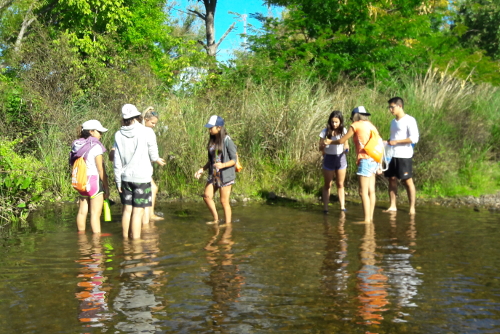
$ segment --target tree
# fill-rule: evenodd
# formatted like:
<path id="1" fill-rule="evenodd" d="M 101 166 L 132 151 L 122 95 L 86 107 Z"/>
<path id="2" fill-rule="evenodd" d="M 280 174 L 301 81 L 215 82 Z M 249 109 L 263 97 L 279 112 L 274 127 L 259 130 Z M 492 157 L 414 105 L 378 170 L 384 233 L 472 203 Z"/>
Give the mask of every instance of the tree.
<path id="1" fill-rule="evenodd" d="M 199 41 L 203 46 L 209 56 L 214 57 L 216 56 L 217 50 L 220 44 L 231 31 L 235 27 L 235 22 L 230 26 L 219 40 L 217 43 L 215 40 L 215 16 L 216 10 L 217 0 L 198 0 L 198 2 L 202 2 L 205 9 L 205 13 L 202 13 L 195 9 L 188 9 L 188 11 L 192 13 L 204 21 L 205 25 L 206 33 L 206 42 Z"/>
<path id="2" fill-rule="evenodd" d="M 253 39 L 252 49 L 257 52 L 267 54 L 286 67 L 292 62 L 301 61 L 314 66 L 323 74 L 343 72 L 370 78 L 374 76 L 388 78 L 391 72 L 414 66 L 416 62 L 428 62 L 429 56 L 423 41 L 435 33 L 432 21 L 440 18 L 436 9 L 447 5 L 446 1 L 415 0 L 371 1 L 366 0 L 352 1 L 322 0 L 268 0 L 269 5 L 286 6 L 287 12 L 282 20 L 266 19 L 266 33 Z"/>
<path id="3" fill-rule="evenodd" d="M 459 1 L 456 5 L 457 9 L 453 18 L 453 22 L 452 31 L 459 36 L 461 43 L 466 47 L 484 50 L 486 54 L 493 59 L 500 59 L 500 2 L 492 0 L 465 0 Z"/>

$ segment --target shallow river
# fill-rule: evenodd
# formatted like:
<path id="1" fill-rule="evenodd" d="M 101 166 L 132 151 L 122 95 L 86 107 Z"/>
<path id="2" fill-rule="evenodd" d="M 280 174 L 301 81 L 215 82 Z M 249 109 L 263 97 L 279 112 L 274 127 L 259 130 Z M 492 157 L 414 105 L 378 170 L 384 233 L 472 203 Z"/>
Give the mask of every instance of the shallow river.
<path id="1" fill-rule="evenodd" d="M 0 333 L 385 333 L 500 333 L 500 215 L 487 212 L 475 212 L 470 209 L 447 209 L 439 207 L 418 207 L 417 218 L 411 219 L 403 210 L 396 215 L 383 214 L 378 207 L 374 225 L 353 224 L 362 217 L 361 206 L 351 203 L 345 216 L 333 210 L 325 217 L 319 208 L 295 208 L 272 205 L 234 205 L 233 214 L 238 221 L 231 226 L 217 228 L 204 224 L 210 217 L 203 204 L 177 204 L 159 206 L 167 218 L 144 229 L 142 240 L 137 242 L 122 241 L 118 205 L 113 208 L 113 222 L 103 224 L 103 236 L 79 235 L 75 232 L 76 207 L 72 205 L 50 207 L 33 215 L 32 223 L 14 236 L 0 239 Z"/>

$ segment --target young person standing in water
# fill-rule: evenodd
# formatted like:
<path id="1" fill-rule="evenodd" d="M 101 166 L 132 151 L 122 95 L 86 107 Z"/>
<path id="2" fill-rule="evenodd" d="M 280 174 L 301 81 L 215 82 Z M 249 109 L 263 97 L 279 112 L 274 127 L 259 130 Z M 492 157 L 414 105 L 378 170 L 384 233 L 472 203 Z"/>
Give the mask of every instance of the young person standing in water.
<path id="1" fill-rule="evenodd" d="M 323 154 L 324 159 L 323 160 L 322 168 L 324 179 L 324 183 L 322 191 L 322 197 L 324 205 L 324 213 L 327 214 L 330 194 L 333 179 L 335 176 L 338 197 L 341 211 L 346 211 L 345 206 L 345 201 L 344 182 L 346 174 L 347 162 L 346 154 L 349 150 L 348 141 L 344 142 L 344 144 L 336 145 L 333 144 L 329 145 L 325 144 L 325 139 L 334 140 L 339 139 L 348 132 L 347 131 L 344 126 L 344 121 L 342 113 L 339 111 L 333 111 L 328 118 L 327 126 L 320 134 L 319 149 Z"/>
<path id="2" fill-rule="evenodd" d="M 404 107 L 404 102 L 402 98 L 398 97 L 394 97 L 388 101 L 390 113 L 396 117 L 391 121 L 390 132 L 390 137 L 388 144 L 394 147 L 394 154 L 389 165 L 388 170 L 383 173 L 389 180 L 389 185 L 390 207 L 383 212 L 393 212 L 397 211 L 397 188 L 398 184 L 397 179 L 401 180 L 407 192 L 410 207 L 409 214 L 415 214 L 415 210 L 416 192 L 412 177 L 412 159 L 414 151 L 412 146 L 417 143 L 419 139 L 419 133 L 416 120 L 412 116 L 405 114 Z"/>
<path id="3" fill-rule="evenodd" d="M 90 210 L 90 222 L 93 233 L 101 233 L 101 224 L 100 219 L 102 211 L 104 199 L 108 199 L 109 193 L 108 179 L 105 170 L 103 158 L 103 154 L 107 150 L 100 141 L 102 134 L 109 130 L 104 128 L 98 120 L 90 120 L 82 124 L 80 138 L 74 141 L 70 153 L 69 163 L 71 167 L 80 156 L 84 158 L 87 170 L 87 184 L 86 191 L 79 192 L 80 196 L 79 203 L 79 209 L 76 220 L 78 232 L 85 232 L 87 215 Z"/>
<path id="4" fill-rule="evenodd" d="M 153 179 L 151 179 L 151 184 L 152 200 L 151 207 L 146 207 L 143 219 L 143 224 L 148 224 L 150 219 L 154 221 L 159 220 L 163 220 L 164 218 L 156 215 L 154 210 L 156 201 L 156 197 L 158 192 L 158 187 Z M 142 114 L 143 121 L 143 125 L 150 128 L 154 129 L 158 121 L 158 114 L 153 107 L 148 107 Z"/>
<path id="5" fill-rule="evenodd" d="M 209 138 L 207 146 L 208 156 L 208 162 L 195 173 L 195 178 L 199 179 L 205 170 L 209 171 L 204 193 L 204 200 L 214 219 L 208 224 L 217 224 L 219 221 L 217 210 L 213 198 L 216 191 L 219 190 L 220 194 L 220 201 L 223 206 L 226 224 L 230 224 L 232 220 L 232 212 L 229 199 L 232 186 L 235 182 L 236 175 L 235 171 L 235 167 L 237 159 L 236 152 L 237 154 L 236 146 L 226 132 L 224 120 L 216 115 L 212 115 L 205 127 L 209 129 Z"/>
<path id="6" fill-rule="evenodd" d="M 327 139 L 323 142 L 328 145 L 336 145 L 343 144 L 354 135 L 354 142 L 356 147 L 357 161 L 358 168 L 357 172 L 359 183 L 359 193 L 362 200 L 364 215 L 364 219 L 363 223 L 369 223 L 373 221 L 373 217 L 376 199 L 375 188 L 375 175 L 379 166 L 378 163 L 371 158 L 364 149 L 370 138 L 370 134 L 373 129 L 378 135 L 378 129 L 367 119 L 370 115 L 362 105 L 353 109 L 351 115 L 351 119 L 352 123 L 346 135 L 337 140 L 331 140 Z"/>
<path id="7" fill-rule="evenodd" d="M 144 213 L 144 208 L 151 206 L 152 199 L 151 190 L 151 182 L 153 170 L 151 162 L 156 162 L 161 166 L 165 165 L 165 161 L 159 157 L 155 134 L 151 128 L 148 128 L 141 124 L 142 119 L 141 114 L 133 104 L 125 104 L 122 108 L 122 120 L 123 126 L 115 134 L 114 172 L 116 184 L 124 207 L 122 215 L 122 221 L 123 237 L 128 238 L 130 234 L 133 239 L 139 239 L 141 235 L 142 220 Z"/>

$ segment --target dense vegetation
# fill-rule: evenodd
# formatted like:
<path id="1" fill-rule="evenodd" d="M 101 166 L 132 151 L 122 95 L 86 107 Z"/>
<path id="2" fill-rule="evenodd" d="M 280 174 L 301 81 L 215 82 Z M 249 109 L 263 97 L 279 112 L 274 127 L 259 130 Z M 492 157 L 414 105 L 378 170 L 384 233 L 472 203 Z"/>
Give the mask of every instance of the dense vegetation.
<path id="1" fill-rule="evenodd" d="M 112 133 L 119 128 L 119 108 L 124 103 L 134 103 L 141 109 L 153 104 L 161 114 L 157 132 L 161 153 L 168 160 L 168 166 L 155 172 L 163 194 L 174 197 L 190 197 L 200 193 L 202 185 L 191 176 L 203 162 L 207 134 L 202 125 L 211 114 L 219 114 L 226 119 L 230 133 L 237 143 L 245 170 L 238 176 L 237 196 L 257 196 L 271 191 L 295 197 L 315 197 L 321 185 L 320 158 L 317 148 L 318 136 L 331 110 L 339 109 L 347 113 L 356 105 L 363 105 L 373 113 L 372 121 L 386 137 L 391 116 L 386 109 L 387 98 L 397 95 L 405 98 L 407 112 L 417 119 L 422 135 L 415 154 L 415 180 L 421 196 L 477 195 L 497 191 L 500 185 L 499 150 L 496 144 L 500 138 L 500 93 L 497 88 L 500 83 L 500 4 L 490 0 L 426 1 L 395 0 L 391 1 L 273 0 L 266 3 L 283 7 L 283 18 L 258 17 L 263 23 L 262 30 L 248 39 L 248 49 L 238 53 L 231 65 L 219 64 L 197 41 L 204 32 L 193 16 L 173 19 L 163 0 L 136 1 L 132 0 L 111 1 L 79 0 L 70 1 L 6 0 L 0 3 L 0 134 L 0 219 L 23 216 L 41 200 L 73 199 L 75 194 L 70 188 L 67 161 L 68 150 L 79 124 L 88 119 L 97 118 L 111 131 L 103 140 L 107 148 L 112 145 Z M 193 83 L 179 80 L 186 69 L 207 75 Z M 351 155 L 348 177 L 348 192 L 355 194 L 354 159 Z"/>

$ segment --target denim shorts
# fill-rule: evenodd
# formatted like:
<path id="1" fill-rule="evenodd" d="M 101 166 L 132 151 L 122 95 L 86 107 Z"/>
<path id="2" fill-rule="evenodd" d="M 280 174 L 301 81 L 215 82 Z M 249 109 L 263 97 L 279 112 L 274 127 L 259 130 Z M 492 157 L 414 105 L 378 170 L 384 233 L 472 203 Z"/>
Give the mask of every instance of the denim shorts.
<path id="1" fill-rule="evenodd" d="M 374 160 L 370 158 L 371 159 L 361 159 L 358 166 L 357 175 L 361 176 L 370 177 L 377 172 L 378 167 L 378 163 L 374 161 Z"/>

